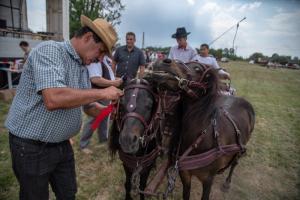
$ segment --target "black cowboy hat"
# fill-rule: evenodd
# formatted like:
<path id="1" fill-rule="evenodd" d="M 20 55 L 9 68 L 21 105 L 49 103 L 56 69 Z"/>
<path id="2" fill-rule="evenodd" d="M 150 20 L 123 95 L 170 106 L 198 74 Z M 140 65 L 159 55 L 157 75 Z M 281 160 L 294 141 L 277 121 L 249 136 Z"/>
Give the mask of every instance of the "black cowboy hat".
<path id="1" fill-rule="evenodd" d="M 184 37 L 190 34 L 190 32 L 186 32 L 186 31 L 185 27 L 179 27 L 178 29 L 177 27 L 176 34 L 175 32 L 172 36 L 172 38 L 177 38 Z"/>

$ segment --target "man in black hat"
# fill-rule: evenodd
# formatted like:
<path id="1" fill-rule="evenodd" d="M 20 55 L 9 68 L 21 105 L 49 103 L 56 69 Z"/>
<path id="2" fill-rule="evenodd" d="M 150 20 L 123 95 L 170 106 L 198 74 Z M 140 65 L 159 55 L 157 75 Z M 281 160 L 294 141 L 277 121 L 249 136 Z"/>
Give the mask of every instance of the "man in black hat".
<path id="1" fill-rule="evenodd" d="M 178 29 L 177 27 L 176 33 L 172 35 L 172 38 L 176 38 L 177 44 L 179 45 L 174 46 L 170 49 L 169 58 L 179 60 L 186 63 L 187 62 L 191 61 L 193 57 L 197 55 L 197 53 L 193 48 L 188 45 L 187 40 L 187 35 L 189 35 L 191 33 L 186 31 L 185 27 L 179 27 Z"/>

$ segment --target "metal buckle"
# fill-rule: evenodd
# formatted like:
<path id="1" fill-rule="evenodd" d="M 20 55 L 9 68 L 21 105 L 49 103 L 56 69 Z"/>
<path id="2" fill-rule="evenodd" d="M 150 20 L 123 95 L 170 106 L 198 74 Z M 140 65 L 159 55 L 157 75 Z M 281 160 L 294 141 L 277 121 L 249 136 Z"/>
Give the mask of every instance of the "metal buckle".
<path id="1" fill-rule="evenodd" d="M 178 80 L 178 84 L 179 88 L 184 89 L 186 89 L 189 83 L 190 82 L 186 79 L 180 78 L 176 76 L 174 77 Z"/>

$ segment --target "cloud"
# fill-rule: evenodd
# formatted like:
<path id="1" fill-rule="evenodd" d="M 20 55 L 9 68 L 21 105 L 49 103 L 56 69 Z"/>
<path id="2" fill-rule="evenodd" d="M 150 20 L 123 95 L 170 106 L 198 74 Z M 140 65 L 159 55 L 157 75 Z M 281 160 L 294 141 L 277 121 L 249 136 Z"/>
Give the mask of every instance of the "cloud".
<path id="1" fill-rule="evenodd" d="M 263 2 L 254 2 L 252 3 L 248 3 L 244 4 L 241 6 L 240 7 L 238 10 L 240 13 L 241 11 L 241 13 L 250 11 L 260 7 L 262 3 Z"/>
<path id="2" fill-rule="evenodd" d="M 240 3 L 234 3 L 229 5 L 225 5 L 219 4 L 215 2 L 207 2 L 197 11 L 198 15 L 202 17 L 206 16 L 210 16 L 209 21 L 208 19 L 209 28 L 211 31 L 212 38 L 214 39 L 221 35 L 224 32 L 237 23 L 241 18 L 240 14 L 237 15 L 236 12 L 241 9 L 250 11 L 252 9 L 261 5 L 261 4 L 255 2 L 252 4 L 245 4 L 241 5 Z M 216 48 L 225 48 L 223 47 L 231 48 L 235 32 L 236 31 L 232 30 L 227 33 L 215 42 L 213 47 Z M 238 37 L 243 38 L 249 36 L 248 33 L 253 26 L 252 22 L 242 23 L 242 28 L 248 31 L 241 32 L 240 30 Z M 243 43 L 247 43 L 247 39 Z"/>
<path id="3" fill-rule="evenodd" d="M 291 36 L 299 36 L 300 32 L 300 25 L 297 19 L 300 19 L 300 11 L 298 10 L 294 12 L 281 12 L 275 15 L 268 19 L 266 19 L 266 23 L 268 26 L 267 32 L 270 34 L 276 35 Z"/>
<path id="4" fill-rule="evenodd" d="M 194 5 L 195 4 L 195 0 L 186 0 L 189 5 Z"/>

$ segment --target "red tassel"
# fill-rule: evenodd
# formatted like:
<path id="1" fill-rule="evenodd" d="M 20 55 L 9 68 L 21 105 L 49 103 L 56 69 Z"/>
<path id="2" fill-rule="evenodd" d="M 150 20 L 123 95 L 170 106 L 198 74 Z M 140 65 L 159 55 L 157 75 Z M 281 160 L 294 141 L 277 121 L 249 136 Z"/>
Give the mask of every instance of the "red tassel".
<path id="1" fill-rule="evenodd" d="M 109 104 L 108 106 L 101 111 L 94 121 L 91 126 L 91 128 L 93 131 L 97 129 L 99 125 L 105 117 L 107 117 L 114 109 L 114 104 Z"/>

